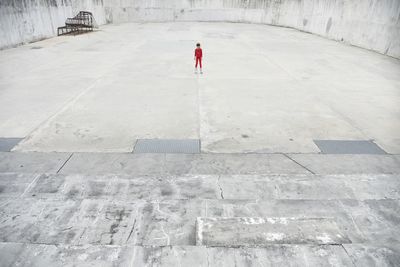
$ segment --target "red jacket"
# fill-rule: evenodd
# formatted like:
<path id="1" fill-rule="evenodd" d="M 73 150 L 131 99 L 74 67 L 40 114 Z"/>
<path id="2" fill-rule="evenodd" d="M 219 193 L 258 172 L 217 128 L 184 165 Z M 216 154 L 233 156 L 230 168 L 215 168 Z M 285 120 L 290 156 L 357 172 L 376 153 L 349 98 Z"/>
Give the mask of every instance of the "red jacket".
<path id="1" fill-rule="evenodd" d="M 202 58 L 202 49 L 200 48 L 196 48 L 195 50 L 195 54 L 194 54 L 196 58 Z"/>

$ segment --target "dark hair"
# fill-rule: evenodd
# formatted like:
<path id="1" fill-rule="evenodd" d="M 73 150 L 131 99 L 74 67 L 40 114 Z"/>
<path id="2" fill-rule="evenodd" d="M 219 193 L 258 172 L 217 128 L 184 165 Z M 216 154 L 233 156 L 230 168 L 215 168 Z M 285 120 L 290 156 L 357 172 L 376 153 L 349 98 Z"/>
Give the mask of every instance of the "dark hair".
<path id="1" fill-rule="evenodd" d="M 199 47 L 200 47 L 200 43 L 197 43 L 196 46 Z"/>

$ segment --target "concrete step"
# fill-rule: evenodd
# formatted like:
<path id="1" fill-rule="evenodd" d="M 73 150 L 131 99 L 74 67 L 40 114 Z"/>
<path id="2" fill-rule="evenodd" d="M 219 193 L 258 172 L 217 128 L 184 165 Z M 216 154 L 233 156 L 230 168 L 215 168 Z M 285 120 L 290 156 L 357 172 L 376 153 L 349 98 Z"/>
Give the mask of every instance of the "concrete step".
<path id="1" fill-rule="evenodd" d="M 308 222 L 316 218 L 328 223 L 320 225 L 323 231 L 336 224 L 341 236 L 353 242 L 400 241 L 400 231 L 398 227 L 400 220 L 399 179 L 398 175 L 202 175 L 166 176 L 103 175 L 1 173 L 0 181 L 0 241 L 12 242 L 79 245 L 145 245 L 154 246 L 179 245 L 196 245 L 196 221 L 198 217 L 213 218 L 257 217 L 262 218 L 294 218 Z M 315 243 L 316 238 L 308 239 L 303 235 L 297 235 L 286 242 Z M 281 228 L 282 233 L 290 233 L 290 229 Z"/>
<path id="2" fill-rule="evenodd" d="M 400 241 L 400 231 L 398 227 L 400 220 L 400 200 L 394 200 L 263 200 L 227 200 L 219 199 L 209 200 L 193 199 L 189 200 L 119 201 L 107 199 L 75 199 L 0 198 L 0 242 L 11 242 L 57 244 L 80 245 L 90 244 L 95 245 L 138 245 L 149 246 L 196 245 L 196 221 L 198 217 L 222 218 L 226 217 L 297 218 L 305 221 L 317 218 L 334 220 L 341 234 L 353 243 L 384 242 Z M 307 243 L 305 236 L 303 242 Z"/>
<path id="3" fill-rule="evenodd" d="M 213 247 L 263 247 L 275 244 L 305 244 L 328 245 L 338 245 L 347 243 L 351 243 L 350 239 L 340 230 L 333 218 L 274 217 L 268 217 L 264 218 L 260 217 L 198 217 L 196 223 L 196 245 L 203 245 Z"/>
<path id="4" fill-rule="evenodd" d="M 0 250 L 1 266 L 29 266 L 34 267 L 51 266 L 55 267 L 63 266 L 108 266 L 133 267 L 131 266 L 150 267 L 157 266 L 161 267 L 184 266 L 202 267 L 261 266 L 330 266 L 334 267 L 347 266 L 367 267 L 382 266 L 400 266 L 400 255 L 399 244 L 350 244 L 342 246 L 332 245 L 273 245 L 263 248 L 230 248 L 195 246 L 177 246 L 155 247 L 133 246 L 114 246 L 92 245 L 78 246 L 13 243 L 0 243 Z"/>
<path id="5" fill-rule="evenodd" d="M 266 175 L 157 175 L 151 176 L 121 175 L 42 174 L 0 173 L 0 197 L 25 197 L 63 199 L 105 199 L 130 201 L 139 199 L 152 200 L 181 199 L 309 199 L 315 200 L 320 199 L 400 199 L 400 175 Z"/>
<path id="6" fill-rule="evenodd" d="M 48 153 L 26 152 L 0 152 L 0 173 L 9 172 L 44 173 L 85 174 L 104 175 L 102 174 L 155 175 L 214 174 L 214 175 L 235 174 L 345 174 L 400 174 L 400 155 L 335 155 L 313 154 L 143 154 L 121 153 Z"/>

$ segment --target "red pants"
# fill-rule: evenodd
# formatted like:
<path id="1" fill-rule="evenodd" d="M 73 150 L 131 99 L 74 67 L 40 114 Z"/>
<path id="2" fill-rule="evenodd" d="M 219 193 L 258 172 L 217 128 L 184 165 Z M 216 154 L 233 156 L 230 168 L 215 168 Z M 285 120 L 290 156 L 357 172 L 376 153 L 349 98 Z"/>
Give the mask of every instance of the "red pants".
<path id="1" fill-rule="evenodd" d="M 195 68 L 197 68 L 199 62 L 200 68 L 202 68 L 202 58 L 200 57 L 196 57 L 196 61 Z"/>

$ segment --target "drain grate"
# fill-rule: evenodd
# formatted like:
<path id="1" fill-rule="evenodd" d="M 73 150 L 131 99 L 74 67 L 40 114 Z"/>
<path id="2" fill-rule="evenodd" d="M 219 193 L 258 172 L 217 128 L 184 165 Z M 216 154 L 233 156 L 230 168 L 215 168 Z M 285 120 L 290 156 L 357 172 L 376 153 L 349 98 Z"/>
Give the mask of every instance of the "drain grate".
<path id="1" fill-rule="evenodd" d="M 138 139 L 133 152 L 136 153 L 186 153 L 191 154 L 196 153 L 200 153 L 200 140 L 196 139 L 187 139 L 183 140 L 171 139 Z"/>
<path id="2" fill-rule="evenodd" d="M 0 152 L 10 152 L 14 146 L 15 147 L 23 138 L 0 138 Z"/>
<path id="3" fill-rule="evenodd" d="M 316 144 L 323 154 L 388 154 L 372 141 L 362 140 L 314 140 L 315 145 Z"/>

